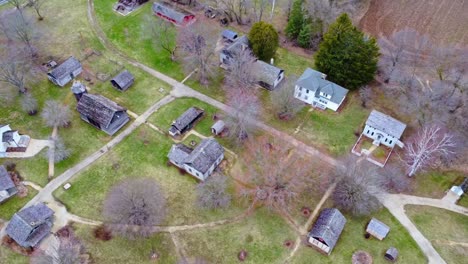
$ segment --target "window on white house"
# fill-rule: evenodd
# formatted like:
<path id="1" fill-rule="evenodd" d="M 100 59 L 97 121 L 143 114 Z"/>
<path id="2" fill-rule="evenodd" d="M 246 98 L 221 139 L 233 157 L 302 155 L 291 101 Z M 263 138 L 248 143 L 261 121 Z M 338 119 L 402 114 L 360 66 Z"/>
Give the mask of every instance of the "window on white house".
<path id="1" fill-rule="evenodd" d="M 309 90 L 306 90 L 306 93 L 309 94 Z"/>
<path id="2" fill-rule="evenodd" d="M 389 144 L 392 144 L 392 140 L 390 140 Z"/>
<path id="3" fill-rule="evenodd" d="M 302 95 L 303 94 L 299 92 L 298 95 L 298 97 L 301 97 Z"/>
<path id="4" fill-rule="evenodd" d="M 305 100 L 308 100 L 308 96 L 305 96 Z"/>

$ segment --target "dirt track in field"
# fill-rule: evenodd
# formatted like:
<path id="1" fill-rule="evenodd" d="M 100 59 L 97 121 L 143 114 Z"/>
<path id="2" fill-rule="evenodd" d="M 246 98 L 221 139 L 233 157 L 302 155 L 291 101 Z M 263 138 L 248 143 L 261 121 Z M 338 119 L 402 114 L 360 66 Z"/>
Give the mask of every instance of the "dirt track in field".
<path id="1" fill-rule="evenodd" d="M 468 46 L 468 0 L 372 0 L 369 9 L 360 22 L 360 27 L 365 31 L 377 37 L 388 37 L 395 31 L 409 27 L 417 30 L 422 34 L 428 34 L 435 44 L 456 44 Z"/>

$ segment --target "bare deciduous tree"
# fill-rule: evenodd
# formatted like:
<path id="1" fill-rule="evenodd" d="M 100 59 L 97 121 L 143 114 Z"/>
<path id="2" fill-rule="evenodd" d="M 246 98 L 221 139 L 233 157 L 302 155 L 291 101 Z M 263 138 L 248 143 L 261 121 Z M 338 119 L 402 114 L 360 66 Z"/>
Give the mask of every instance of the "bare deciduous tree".
<path id="1" fill-rule="evenodd" d="M 32 7 L 35 11 L 38 17 L 38 20 L 43 20 L 44 18 L 41 13 L 41 10 L 42 6 L 46 0 L 28 0 L 28 5 Z"/>
<path id="2" fill-rule="evenodd" d="M 405 147 L 405 151 L 404 160 L 408 168 L 407 173 L 408 176 L 413 176 L 418 172 L 430 166 L 435 166 L 442 157 L 446 157 L 455 154 L 456 143 L 454 137 L 450 134 L 444 131 L 437 125 L 423 127 L 411 141 Z"/>
<path id="3" fill-rule="evenodd" d="M 41 36 L 41 32 L 36 25 L 34 21 L 29 15 L 18 12 L 15 12 L 7 15 L 7 30 L 9 31 L 8 35 L 14 39 L 22 43 L 28 50 L 29 54 L 33 57 L 37 56 L 37 51 L 34 45 L 37 40 Z"/>
<path id="4" fill-rule="evenodd" d="M 337 167 L 336 172 L 336 176 L 338 179 L 336 187 L 332 196 L 335 205 L 340 208 L 350 213 L 355 216 L 367 215 L 375 211 L 381 207 L 381 205 L 375 196 L 380 192 L 378 181 L 377 183 L 378 174 L 374 166 L 366 162 L 356 162 L 355 158 L 350 158 L 345 161 L 344 166 Z"/>
<path id="5" fill-rule="evenodd" d="M 45 122 L 47 126 L 52 127 L 64 127 L 68 125 L 70 121 L 71 113 L 68 107 L 63 105 L 59 102 L 54 100 L 48 100 L 50 101 L 46 101 L 44 108 L 41 114 L 41 115 Z"/>
<path id="6" fill-rule="evenodd" d="M 241 160 L 244 170 L 241 182 L 242 194 L 254 202 L 258 202 L 272 209 L 280 211 L 284 210 L 288 210 L 289 206 L 305 189 L 313 187 L 316 180 L 312 174 L 312 169 L 313 161 L 305 157 L 294 148 L 283 141 L 277 140 L 271 140 L 265 137 L 262 137 L 249 140 Z"/>
<path id="7" fill-rule="evenodd" d="M 50 139 L 53 140 L 54 144 L 54 148 L 49 148 L 45 156 L 47 159 L 51 159 L 56 163 L 57 163 L 66 159 L 71 156 L 71 152 L 65 145 L 62 138 L 58 136 L 55 137 Z"/>
<path id="8" fill-rule="evenodd" d="M 133 239 L 140 237 L 146 237 L 150 235 L 154 232 L 154 226 L 162 223 L 166 215 L 166 201 L 159 185 L 153 179 L 147 178 L 139 178 L 135 179 L 128 179 L 113 187 L 108 194 L 104 202 L 103 215 L 106 221 L 107 226 L 111 229 L 113 233 L 119 234 L 128 238 Z"/>
<path id="9" fill-rule="evenodd" d="M 38 109 L 38 105 L 37 101 L 31 93 L 26 93 L 22 99 L 21 100 L 21 105 L 23 110 L 30 115 L 34 115 L 36 114 Z"/>
<path id="10" fill-rule="evenodd" d="M 292 118 L 304 107 L 304 103 L 294 97 L 294 92 L 295 84 L 297 80 L 297 76 L 292 75 L 287 78 L 278 88 L 270 93 L 270 97 L 272 105 L 273 105 L 278 117 L 283 120 L 287 120 Z"/>
<path id="11" fill-rule="evenodd" d="M 239 145 L 255 131 L 255 127 L 254 120 L 259 116 L 260 112 L 260 104 L 257 97 L 253 91 L 245 91 L 238 89 L 232 89 L 227 91 L 227 103 L 233 110 L 232 115 L 226 116 L 226 125 L 229 130 L 229 137 L 233 142 L 235 146 Z"/>
<path id="12" fill-rule="evenodd" d="M 386 165 L 385 168 L 380 171 L 381 181 L 381 185 L 383 189 L 387 191 L 399 193 L 409 190 L 411 184 L 409 179 L 403 171 L 403 170 L 396 166 L 392 165 Z"/>
<path id="13" fill-rule="evenodd" d="M 253 89 L 257 82 L 254 66 L 256 59 L 252 53 L 250 49 L 242 49 L 233 53 L 233 58 L 227 66 L 227 70 L 225 74 L 225 81 L 227 89 L 234 89 L 249 90 Z"/>
<path id="14" fill-rule="evenodd" d="M 367 85 L 365 86 L 360 88 L 359 90 L 359 94 L 361 101 L 361 103 L 362 107 L 366 108 L 367 106 L 367 102 L 370 101 L 370 100 L 372 96 L 372 89 L 368 86 Z"/>
<path id="15" fill-rule="evenodd" d="M 272 1 L 270 0 L 250 0 L 251 3 L 249 4 L 252 6 L 252 10 L 255 17 L 255 22 L 257 22 L 262 21 L 264 12 L 267 7 L 267 5 Z"/>
<path id="16" fill-rule="evenodd" d="M 197 23 L 193 25 L 180 29 L 177 41 L 180 53 L 180 57 L 185 69 L 188 74 L 196 71 L 200 83 L 206 85 L 208 84 L 210 78 L 216 74 L 218 67 L 216 66 L 215 49 L 217 38 L 216 30 L 208 24 Z"/>
<path id="17" fill-rule="evenodd" d="M 198 207 L 205 209 L 212 209 L 225 208 L 230 206 L 231 200 L 231 195 L 227 191 L 226 176 L 218 173 L 215 173 L 206 180 L 198 185 L 196 190 L 197 196 L 197 203 Z"/>
<path id="18" fill-rule="evenodd" d="M 177 47 L 176 42 L 176 37 L 177 31 L 171 23 L 166 21 L 162 19 L 157 19 L 155 20 L 153 16 L 146 16 L 142 25 L 142 33 L 143 37 L 151 40 L 157 52 L 164 51 L 170 54 L 172 62 L 175 60 L 175 52 Z"/>
<path id="19" fill-rule="evenodd" d="M 211 0 L 211 3 L 219 10 L 225 13 L 230 21 L 230 22 L 234 22 L 234 20 L 238 23 L 236 24 L 242 25 L 246 22 L 244 17 L 243 16 L 248 13 L 247 12 L 250 2 L 249 0 Z"/>
<path id="20" fill-rule="evenodd" d="M 16 88 L 19 93 L 26 93 L 26 79 L 27 75 L 31 68 L 28 62 L 22 58 L 15 56 L 6 56 L 8 57 L 3 56 L 2 61 L 0 61 L 0 82 L 7 83 Z"/>

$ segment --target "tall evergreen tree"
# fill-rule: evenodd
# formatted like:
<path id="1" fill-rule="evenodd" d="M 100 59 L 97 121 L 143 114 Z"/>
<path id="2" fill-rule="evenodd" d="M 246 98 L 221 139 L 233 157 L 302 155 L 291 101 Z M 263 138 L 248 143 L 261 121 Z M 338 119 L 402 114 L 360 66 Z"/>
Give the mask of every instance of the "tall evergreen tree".
<path id="1" fill-rule="evenodd" d="M 296 39 L 299 35 L 304 23 L 304 13 L 302 8 L 303 2 L 303 0 L 295 0 L 292 7 L 287 25 L 285 31 L 287 36 L 291 39 Z"/>
<path id="2" fill-rule="evenodd" d="M 262 60 L 267 61 L 273 58 L 279 45 L 279 37 L 277 32 L 272 25 L 261 21 L 254 24 L 251 29 L 248 36 L 251 47 L 253 52 L 258 58 Z"/>
<path id="3" fill-rule="evenodd" d="M 365 35 L 354 26 L 346 13 L 338 17 L 336 21 L 330 25 L 328 32 L 324 36 L 324 40 L 320 45 L 315 57 L 315 65 L 318 70 L 326 74 L 328 79 L 348 89 L 353 90 L 368 83 L 373 79 L 376 72 L 379 53 L 379 48 L 374 38 Z"/>

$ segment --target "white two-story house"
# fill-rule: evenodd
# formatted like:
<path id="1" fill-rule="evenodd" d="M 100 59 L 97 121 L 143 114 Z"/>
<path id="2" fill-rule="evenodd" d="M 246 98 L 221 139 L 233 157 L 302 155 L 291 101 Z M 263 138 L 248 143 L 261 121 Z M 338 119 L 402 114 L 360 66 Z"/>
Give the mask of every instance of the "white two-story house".
<path id="1" fill-rule="evenodd" d="M 400 141 L 400 137 L 401 137 L 407 125 L 393 118 L 378 111 L 373 110 L 370 114 L 367 120 L 364 128 L 363 135 L 373 140 L 373 145 L 378 145 L 382 144 L 388 147 L 392 148 L 396 145 L 402 148 L 404 147 L 404 143 Z"/>
<path id="2" fill-rule="evenodd" d="M 327 75 L 309 68 L 308 67 L 296 82 L 294 96 L 298 99 L 313 106 L 324 110 L 328 108 L 336 112 L 346 97 L 348 90 L 336 84 L 325 79 Z"/>

